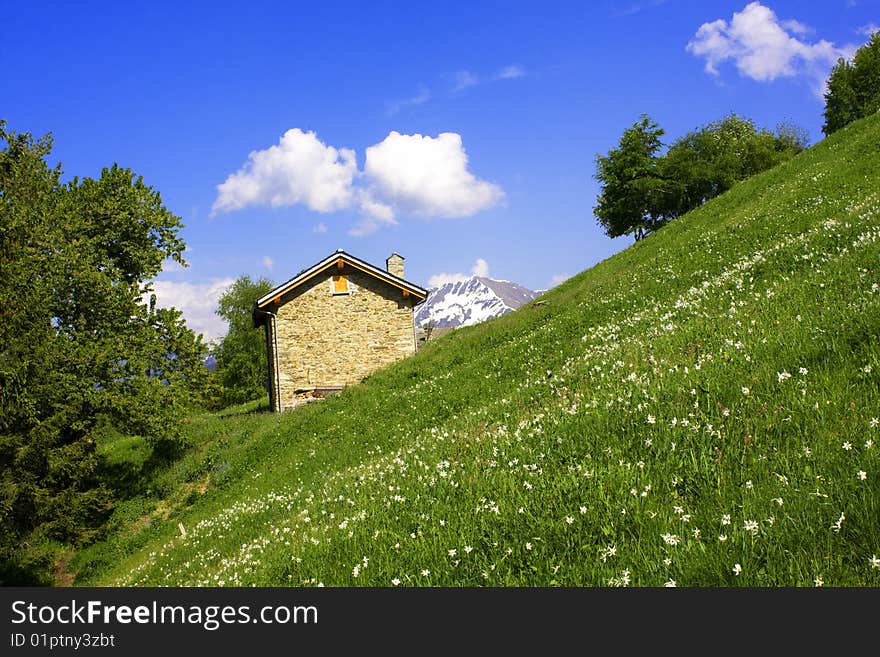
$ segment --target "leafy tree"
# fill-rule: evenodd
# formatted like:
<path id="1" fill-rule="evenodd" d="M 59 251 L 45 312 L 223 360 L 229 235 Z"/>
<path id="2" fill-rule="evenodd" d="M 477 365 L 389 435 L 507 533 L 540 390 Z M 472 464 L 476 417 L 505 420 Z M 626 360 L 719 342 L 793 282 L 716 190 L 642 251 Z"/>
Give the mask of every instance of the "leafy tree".
<path id="1" fill-rule="evenodd" d="M 595 215 L 609 237 L 616 237 L 627 234 L 634 234 L 636 241 L 663 224 L 666 220 L 658 210 L 661 205 L 658 200 L 664 192 L 664 181 L 660 178 L 657 153 L 663 147 L 660 139 L 665 132 L 652 119 L 643 114 L 640 119 L 623 133 L 617 148 L 611 150 L 604 156 L 599 155 L 596 159 L 597 169 L 595 176 L 602 186 L 597 205 L 593 209 Z"/>
<path id="2" fill-rule="evenodd" d="M 256 301 L 274 288 L 272 282 L 262 277 L 255 281 L 243 274 L 220 296 L 217 312 L 227 323 L 229 330 L 216 349 L 215 357 L 222 389 L 223 402 L 227 405 L 241 403 L 258 398 L 265 394 L 268 374 L 265 338 L 262 330 L 253 327 L 252 312 Z"/>
<path id="3" fill-rule="evenodd" d="M 757 129 L 752 121 L 731 113 L 726 117 L 689 133 L 672 143 L 665 154 L 659 155 L 663 130 L 645 115 L 636 123 L 625 131 L 617 148 L 598 158 L 596 178 L 602 186 L 594 213 L 609 237 L 633 233 L 637 240 L 728 189 L 738 182 L 789 159 L 807 147 L 807 138 L 804 130 L 789 124 L 780 124 L 776 133 Z"/>
<path id="4" fill-rule="evenodd" d="M 869 42 L 857 50 L 851 62 L 841 58 L 833 68 L 828 81 L 825 102 L 823 133 L 829 135 L 856 120 L 874 113 L 880 110 L 880 29 L 870 37 Z"/>
<path id="5" fill-rule="evenodd" d="M 673 143 L 658 165 L 661 177 L 665 179 L 667 193 L 661 200 L 661 211 L 670 218 L 680 216 L 729 189 L 736 183 L 789 159 L 806 148 L 807 138 L 803 130 L 790 124 L 780 124 L 776 133 L 756 127 L 753 121 L 731 113 L 724 118 L 687 134 Z"/>
<path id="6" fill-rule="evenodd" d="M 61 182 L 61 168 L 46 165 L 53 140 L 7 131 L 5 121 L 0 121 L 0 262 L 0 579 L 7 580 L 18 559 L 17 545 L 27 536 L 77 542 L 90 540 L 113 504 L 109 488 L 98 475 L 97 441 L 104 427 L 147 438 L 157 455 L 169 455 L 181 444 L 177 426 L 199 380 L 205 346 L 184 324 L 179 311 L 156 309 L 149 301 L 150 283 L 166 257 L 181 262 L 185 244 L 179 236 L 180 220 L 164 207 L 158 194 L 130 171 L 115 165 L 102 171 L 100 178 Z"/>

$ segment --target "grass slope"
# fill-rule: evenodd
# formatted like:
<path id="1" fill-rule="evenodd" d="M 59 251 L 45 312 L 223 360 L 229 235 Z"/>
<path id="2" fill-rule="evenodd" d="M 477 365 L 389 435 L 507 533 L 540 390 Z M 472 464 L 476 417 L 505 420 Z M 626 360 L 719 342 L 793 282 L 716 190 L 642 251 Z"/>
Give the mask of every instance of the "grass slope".
<path id="1" fill-rule="evenodd" d="M 757 176 L 507 316 L 442 337 L 412 357 L 325 401 L 278 416 L 253 411 L 194 417 L 187 429 L 195 447 L 182 462 L 157 476 L 152 489 L 120 505 L 108 539 L 74 556 L 78 584 L 108 585 L 651 586 L 750 586 L 880 586 L 880 254 L 880 114 L 837 132 L 790 162 Z"/>

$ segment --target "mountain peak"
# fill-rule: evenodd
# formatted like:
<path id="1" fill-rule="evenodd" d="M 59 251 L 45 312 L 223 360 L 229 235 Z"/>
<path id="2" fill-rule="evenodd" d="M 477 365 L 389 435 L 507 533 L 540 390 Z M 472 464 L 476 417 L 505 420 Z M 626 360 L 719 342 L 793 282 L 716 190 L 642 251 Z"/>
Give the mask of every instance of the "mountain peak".
<path id="1" fill-rule="evenodd" d="M 446 328 L 472 325 L 500 316 L 518 308 L 538 295 L 530 290 L 510 281 L 478 276 L 472 276 L 465 279 L 448 283 L 429 290 L 428 298 L 416 309 L 415 322 L 420 328 L 430 323 L 439 328 Z"/>

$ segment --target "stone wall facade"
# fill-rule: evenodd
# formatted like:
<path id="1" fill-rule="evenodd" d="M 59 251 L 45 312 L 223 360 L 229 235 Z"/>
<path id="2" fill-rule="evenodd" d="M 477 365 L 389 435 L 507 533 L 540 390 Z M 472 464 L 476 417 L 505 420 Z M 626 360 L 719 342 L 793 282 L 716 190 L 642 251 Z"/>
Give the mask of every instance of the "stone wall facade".
<path id="1" fill-rule="evenodd" d="M 360 382 L 367 374 L 416 352 L 413 319 L 413 306 L 420 300 L 396 287 L 345 263 L 342 269 L 333 266 L 285 294 L 276 307 L 274 321 L 270 322 L 267 337 L 272 405 L 275 410 L 283 410 L 297 405 L 297 394 L 309 390 L 345 387 Z M 338 279 L 339 275 L 345 278 L 345 286 Z M 273 344 L 277 344 L 277 357 L 274 351 Z M 346 292 L 340 292 L 340 287 L 348 288 Z"/>

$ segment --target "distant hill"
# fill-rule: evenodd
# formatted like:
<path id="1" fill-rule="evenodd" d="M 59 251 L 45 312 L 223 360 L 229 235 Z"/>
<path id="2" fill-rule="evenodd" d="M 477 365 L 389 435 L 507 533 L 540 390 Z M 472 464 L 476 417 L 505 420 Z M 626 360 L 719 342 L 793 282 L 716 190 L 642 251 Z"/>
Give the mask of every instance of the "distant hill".
<path id="1" fill-rule="evenodd" d="M 415 318 L 416 326 L 421 327 L 431 323 L 438 328 L 449 328 L 473 325 L 508 313 L 535 298 L 537 294 L 513 282 L 485 277 L 472 276 L 470 278 L 431 289 L 428 298 L 416 309 Z"/>

